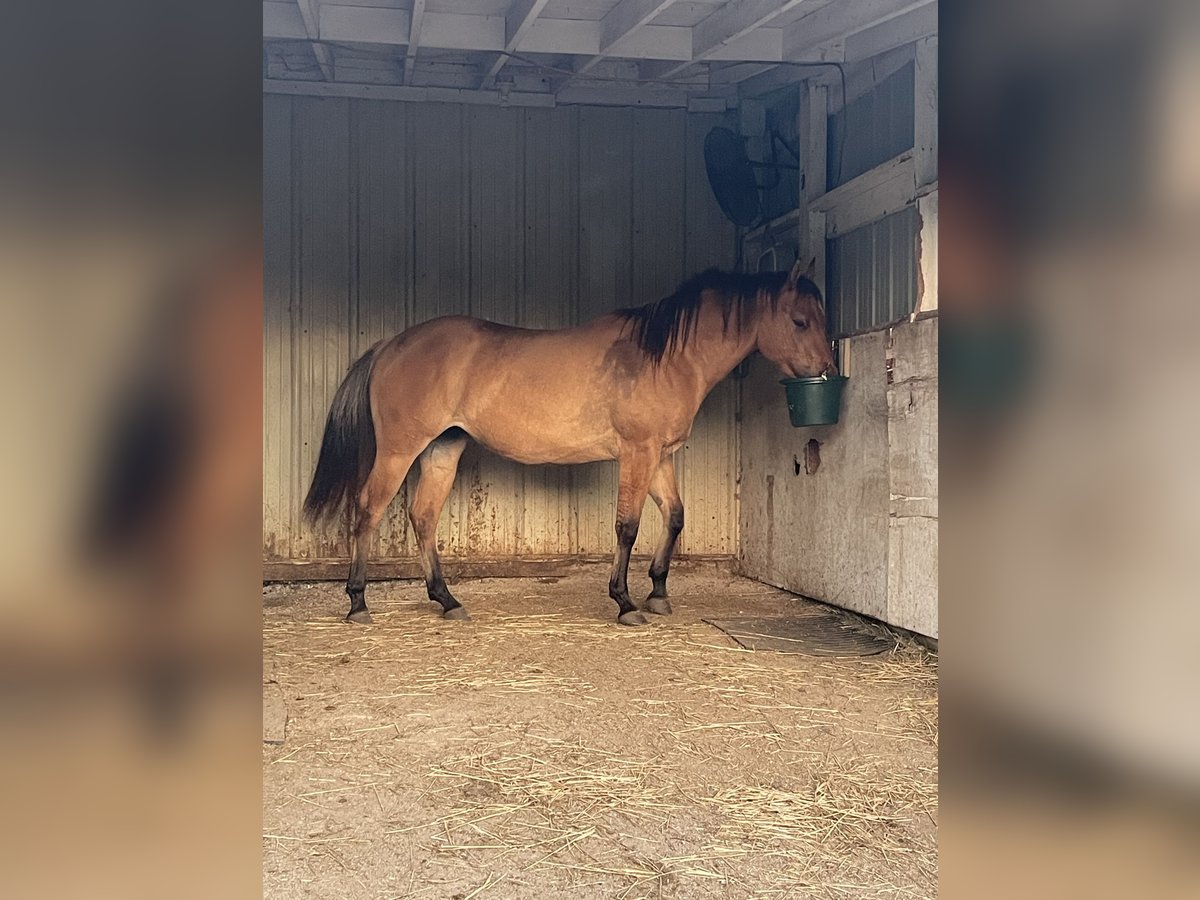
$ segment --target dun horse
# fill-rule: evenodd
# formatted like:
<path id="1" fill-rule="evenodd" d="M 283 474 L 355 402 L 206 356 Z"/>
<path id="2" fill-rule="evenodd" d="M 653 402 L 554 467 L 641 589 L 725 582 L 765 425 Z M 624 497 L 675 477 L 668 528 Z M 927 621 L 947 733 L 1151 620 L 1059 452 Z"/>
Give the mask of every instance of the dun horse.
<path id="1" fill-rule="evenodd" d="M 641 609 L 655 614 L 670 614 L 666 585 L 670 560 L 685 519 L 673 469 L 673 454 L 685 443 L 704 397 L 741 361 L 757 349 L 790 377 L 817 375 L 834 369 L 819 290 L 798 265 L 789 273 L 735 274 L 710 270 L 683 283 L 671 296 L 643 307 L 617 311 L 575 328 L 551 331 L 514 328 L 458 315 L 431 320 L 375 345 L 353 364 L 332 402 L 313 480 L 303 508 L 312 522 L 350 510 L 353 514 L 352 556 L 346 590 L 350 599 L 349 622 L 370 623 L 365 594 L 369 540 L 415 461 L 421 470 L 409 509 L 421 556 L 428 594 L 449 620 L 469 617 L 445 584 L 436 549 L 435 528 L 469 438 L 517 462 L 570 464 L 615 459 L 620 464 L 616 520 L 617 550 L 609 582 L 609 596 L 618 604 L 618 623 L 638 626 L 648 621 L 630 600 L 626 573 L 645 498 L 653 497 L 666 526 L 649 571 L 653 587 Z"/>

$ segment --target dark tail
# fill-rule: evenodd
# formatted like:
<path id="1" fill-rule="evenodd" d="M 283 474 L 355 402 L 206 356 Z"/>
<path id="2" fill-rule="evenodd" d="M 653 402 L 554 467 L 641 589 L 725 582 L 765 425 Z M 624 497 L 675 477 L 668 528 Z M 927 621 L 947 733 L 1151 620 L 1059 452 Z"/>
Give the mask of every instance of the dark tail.
<path id="1" fill-rule="evenodd" d="M 369 386 L 377 348 L 376 344 L 354 363 L 335 394 L 327 419 L 315 473 L 303 506 L 305 518 L 314 524 L 337 515 L 344 509 L 351 506 L 367 479 L 375 460 L 376 442 L 370 404 Z"/>

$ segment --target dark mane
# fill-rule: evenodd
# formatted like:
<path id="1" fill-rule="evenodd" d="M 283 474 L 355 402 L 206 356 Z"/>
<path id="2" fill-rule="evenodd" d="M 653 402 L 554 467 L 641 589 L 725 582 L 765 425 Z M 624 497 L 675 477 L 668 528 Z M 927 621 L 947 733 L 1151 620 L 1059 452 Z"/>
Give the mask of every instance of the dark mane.
<path id="1" fill-rule="evenodd" d="M 754 274 L 724 272 L 716 269 L 710 269 L 683 282 L 671 295 L 645 306 L 618 310 L 617 314 L 629 323 L 631 337 L 641 350 L 657 364 L 669 353 L 686 345 L 694 331 L 699 309 L 706 291 L 712 292 L 722 311 L 724 332 L 728 333 L 731 324 L 740 332 L 750 321 L 760 295 L 765 295 L 774 306 L 788 276 L 787 272 L 770 272 Z M 800 292 L 820 296 L 815 284 L 802 277 L 797 284 Z"/>

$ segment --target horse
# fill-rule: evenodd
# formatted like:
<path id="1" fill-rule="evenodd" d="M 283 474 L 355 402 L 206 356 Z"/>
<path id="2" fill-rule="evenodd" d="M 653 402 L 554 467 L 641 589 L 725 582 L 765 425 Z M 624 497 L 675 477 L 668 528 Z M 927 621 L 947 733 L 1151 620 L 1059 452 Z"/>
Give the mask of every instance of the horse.
<path id="1" fill-rule="evenodd" d="M 660 616 L 671 613 L 666 584 L 673 551 L 684 524 L 684 508 L 676 486 L 673 456 L 689 436 L 701 403 L 714 387 L 755 350 L 790 377 L 809 377 L 835 371 L 820 291 L 813 281 L 813 263 L 802 273 L 798 262 L 791 271 L 745 274 L 709 270 L 682 283 L 670 296 L 645 306 L 617 310 L 580 326 L 561 330 L 532 330 L 459 315 L 432 319 L 375 344 L 352 365 L 331 402 L 315 472 L 302 509 L 310 523 L 352 513 L 352 552 L 346 590 L 350 599 L 349 622 L 371 623 L 365 597 L 369 540 L 415 462 L 420 474 L 409 507 L 429 598 L 441 606 L 444 619 L 470 618 L 445 583 L 436 546 L 436 526 L 469 439 L 504 457 L 526 464 L 573 464 L 617 459 L 619 470 L 615 523 L 617 547 L 607 589 L 623 626 L 644 625 L 649 621 L 630 600 L 627 580 L 629 559 L 647 494 L 655 501 L 666 527 L 649 569 L 652 588 L 641 609 Z"/>

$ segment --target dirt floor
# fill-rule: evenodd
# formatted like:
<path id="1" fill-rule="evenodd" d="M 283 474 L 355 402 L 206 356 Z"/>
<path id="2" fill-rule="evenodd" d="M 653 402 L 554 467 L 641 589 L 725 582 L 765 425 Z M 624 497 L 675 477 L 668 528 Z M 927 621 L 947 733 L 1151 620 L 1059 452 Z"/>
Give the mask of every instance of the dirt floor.
<path id="1" fill-rule="evenodd" d="M 607 569 L 591 565 L 559 579 L 482 579 L 453 586 L 473 621 L 444 622 L 417 582 L 372 583 L 367 593 L 375 625 L 354 626 L 341 622 L 347 600 L 338 583 L 264 587 L 264 667 L 268 689 L 287 702 L 285 743 L 264 746 L 264 895 L 273 898 L 449 898 L 934 897 L 937 883 L 937 659 L 911 643 L 879 656 L 838 660 L 742 649 L 702 617 L 787 615 L 808 601 L 730 574 L 681 568 L 670 577 L 675 614 L 638 629 L 618 626 L 606 593 Z"/>

